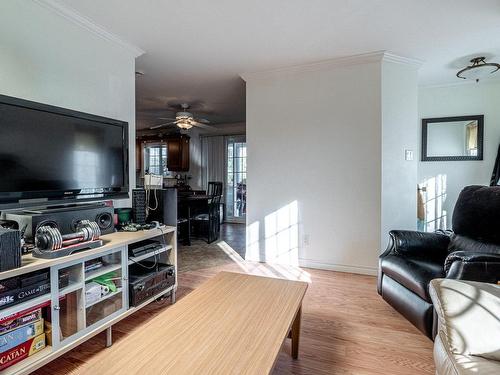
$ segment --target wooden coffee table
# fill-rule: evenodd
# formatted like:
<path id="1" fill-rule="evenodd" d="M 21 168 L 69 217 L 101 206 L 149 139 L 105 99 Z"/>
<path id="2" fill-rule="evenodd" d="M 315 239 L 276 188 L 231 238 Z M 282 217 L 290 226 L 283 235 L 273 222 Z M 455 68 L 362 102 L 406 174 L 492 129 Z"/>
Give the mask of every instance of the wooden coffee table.
<path id="1" fill-rule="evenodd" d="M 292 340 L 292 356 L 297 359 L 300 328 L 301 306 L 308 284 L 304 282 L 279 279 L 228 272 L 221 272 L 146 324 L 98 355 L 99 359 L 83 369 L 82 373 L 95 374 L 265 374 L 271 373 L 284 340 L 289 336 Z"/>

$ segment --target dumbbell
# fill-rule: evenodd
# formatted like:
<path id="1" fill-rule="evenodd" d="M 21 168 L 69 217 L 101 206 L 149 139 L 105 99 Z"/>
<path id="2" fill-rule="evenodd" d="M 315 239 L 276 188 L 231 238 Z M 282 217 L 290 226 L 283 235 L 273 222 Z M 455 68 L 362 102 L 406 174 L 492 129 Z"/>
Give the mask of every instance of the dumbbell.
<path id="1" fill-rule="evenodd" d="M 100 229 L 97 223 L 89 220 L 80 220 L 76 226 L 76 232 L 68 234 L 62 235 L 58 229 L 50 226 L 43 226 L 38 229 L 36 233 L 35 243 L 37 247 L 42 250 L 56 250 L 82 242 L 97 240 L 101 234 Z"/>

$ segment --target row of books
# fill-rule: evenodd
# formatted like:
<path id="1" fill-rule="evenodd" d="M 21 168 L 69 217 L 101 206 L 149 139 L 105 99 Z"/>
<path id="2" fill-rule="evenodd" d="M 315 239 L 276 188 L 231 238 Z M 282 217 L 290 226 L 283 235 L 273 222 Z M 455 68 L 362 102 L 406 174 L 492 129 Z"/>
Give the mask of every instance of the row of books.
<path id="1" fill-rule="evenodd" d="M 43 308 L 49 304 L 48 302 L 10 315 L 0 319 L 0 371 L 42 350 L 46 345 L 46 340 L 43 315 Z"/>

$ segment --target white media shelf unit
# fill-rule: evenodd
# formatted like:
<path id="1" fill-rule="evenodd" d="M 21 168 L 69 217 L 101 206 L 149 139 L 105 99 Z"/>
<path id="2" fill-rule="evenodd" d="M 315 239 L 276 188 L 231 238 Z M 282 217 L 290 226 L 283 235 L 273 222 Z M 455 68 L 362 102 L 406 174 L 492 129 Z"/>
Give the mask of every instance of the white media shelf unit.
<path id="1" fill-rule="evenodd" d="M 106 346 L 111 345 L 111 331 L 112 325 L 152 302 L 163 296 L 169 296 L 174 303 L 177 286 L 177 252 L 175 227 L 163 226 L 156 229 L 134 232 L 118 232 L 102 236 L 104 243 L 102 247 L 55 259 L 43 259 L 35 258 L 30 255 L 23 256 L 22 267 L 0 273 L 0 280 L 43 269 L 49 269 L 51 286 L 49 293 L 16 305 L 0 309 L 0 318 L 50 301 L 51 323 L 51 344 L 39 352 L 0 372 L 2 375 L 27 374 L 39 368 L 106 329 Z M 129 265 L 152 257 L 161 262 L 174 265 L 176 270 L 175 285 L 137 306 L 129 306 L 129 290 L 128 285 Z M 111 272 L 118 285 L 116 290 L 109 293 L 99 300 L 87 304 L 85 300 L 85 285 L 97 277 Z M 128 245 L 152 238 L 161 240 L 164 246 L 155 252 L 132 258 L 128 257 Z M 59 288 L 59 276 L 60 272 L 69 273 L 69 284 L 63 288 Z M 85 265 L 96 260 L 102 261 L 103 265 L 99 268 L 85 272 Z"/>

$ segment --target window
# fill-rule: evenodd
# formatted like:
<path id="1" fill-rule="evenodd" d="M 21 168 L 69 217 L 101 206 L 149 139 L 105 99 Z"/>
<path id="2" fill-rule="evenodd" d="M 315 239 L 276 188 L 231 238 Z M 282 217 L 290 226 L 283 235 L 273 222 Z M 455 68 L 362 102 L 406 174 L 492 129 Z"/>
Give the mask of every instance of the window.
<path id="1" fill-rule="evenodd" d="M 143 157 L 144 163 L 143 169 L 145 174 L 149 173 L 158 175 L 167 176 L 168 172 L 167 165 L 167 144 L 148 144 L 144 146 L 144 159 Z"/>
<path id="2" fill-rule="evenodd" d="M 225 196 L 226 202 L 226 217 L 228 221 L 241 221 L 245 219 L 246 211 L 246 160 L 247 154 L 246 141 L 244 136 L 234 136 L 228 138 L 227 140 L 226 181 L 226 192 Z"/>

